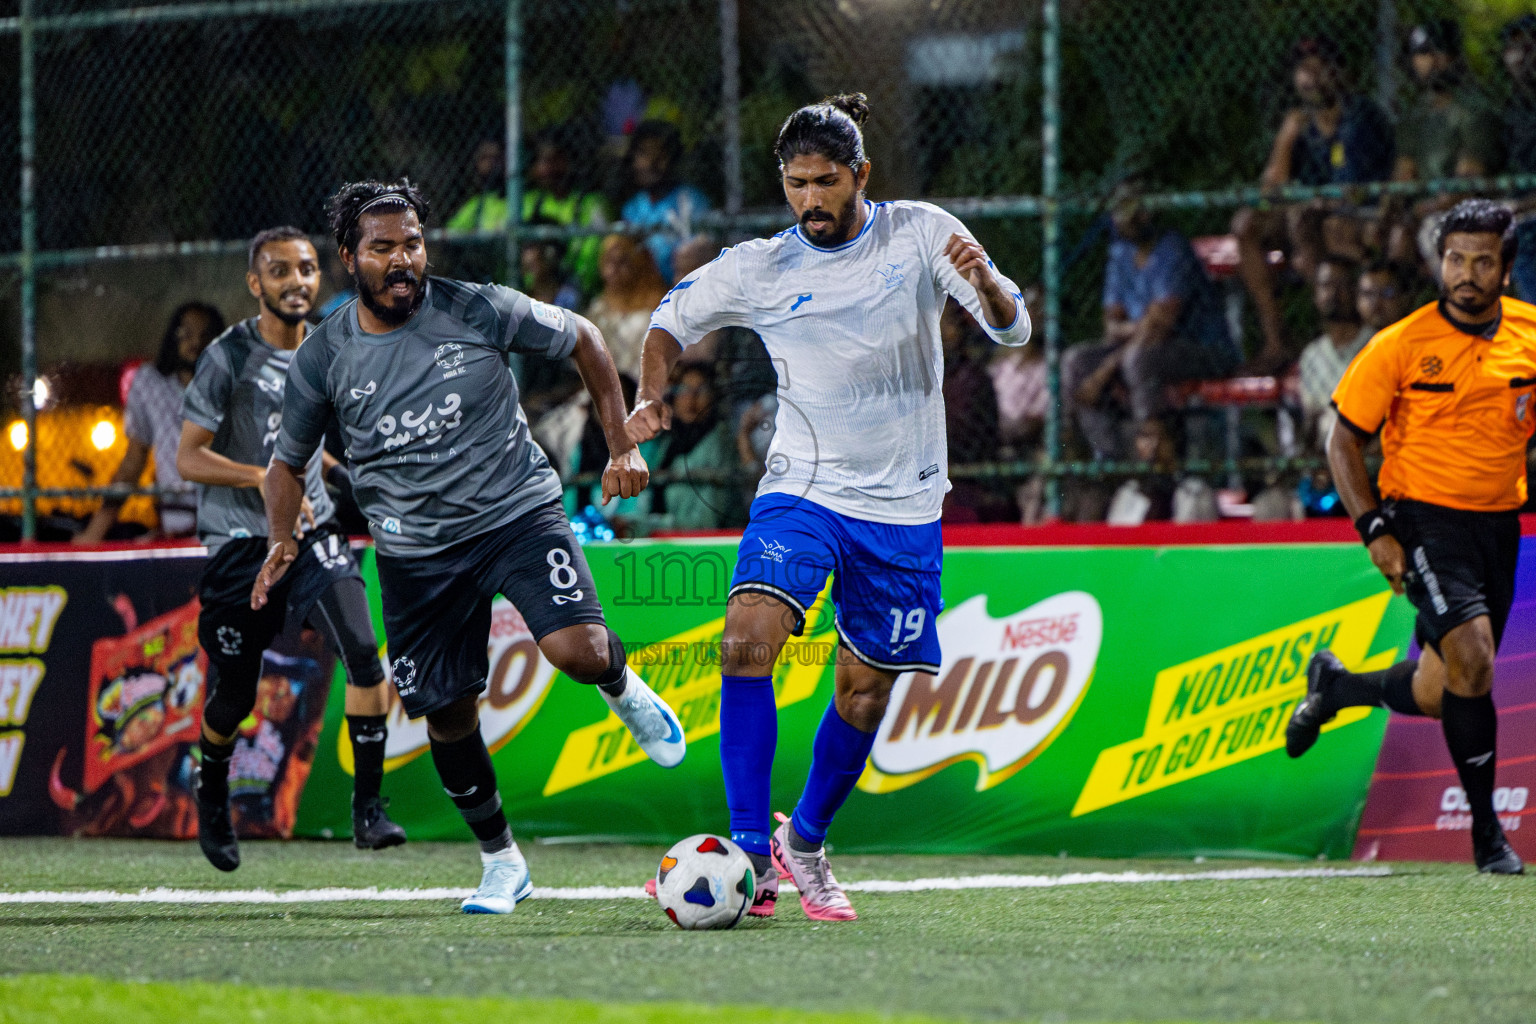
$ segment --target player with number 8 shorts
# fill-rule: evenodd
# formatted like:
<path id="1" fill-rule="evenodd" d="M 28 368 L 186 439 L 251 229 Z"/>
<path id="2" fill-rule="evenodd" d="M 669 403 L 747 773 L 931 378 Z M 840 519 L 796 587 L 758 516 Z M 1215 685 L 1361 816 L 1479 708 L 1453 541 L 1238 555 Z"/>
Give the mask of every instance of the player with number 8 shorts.
<path id="1" fill-rule="evenodd" d="M 1031 326 L 1020 294 L 955 217 L 925 202 L 870 203 L 863 194 L 870 172 L 860 127 L 869 109 L 861 93 L 796 110 L 780 128 L 775 150 L 796 226 L 772 238 L 743 242 L 680 281 L 657 307 L 643 350 L 641 380 L 629 431 L 636 442 L 649 439 L 670 422 L 661 394 L 682 350 L 722 327 L 748 327 L 759 333 L 779 372 L 776 430 L 739 553 L 726 611 L 720 713 L 721 754 L 732 838 L 753 860 L 759 875 L 752 915 L 772 916 L 780 877 L 793 877 L 805 914 L 817 920 L 853 920 L 856 913 L 829 868 L 823 845 L 830 823 L 862 773 L 896 678 L 907 671 L 938 673 L 942 502 L 948 488 L 940 317 L 947 295 L 961 303 L 998 344 L 1025 345 Z M 839 639 L 833 699 L 816 734 L 809 776 L 795 812 L 770 834 L 770 773 L 778 733 L 772 673 L 789 635 L 797 635 L 830 573 Z"/>
<path id="2" fill-rule="evenodd" d="M 327 211 L 341 261 L 352 276 L 359 296 L 325 319 L 290 366 L 281 429 L 265 487 L 271 523 L 292 523 L 301 500 L 300 474 L 334 413 L 345 440 L 356 495 L 376 543 L 386 637 L 396 686 L 407 715 L 426 718 L 432 758 L 445 789 L 480 843 L 483 867 L 481 887 L 462 904 L 467 913 L 508 913 L 533 890 L 526 863 L 511 835 L 478 719 L 478 697 L 487 687 L 491 601 L 500 593 L 517 607 L 547 661 L 578 682 L 593 684 L 649 757 L 666 768 L 681 762 L 686 744 L 676 715 L 626 663 L 625 647 L 606 623 L 586 561 L 561 508 L 561 484 L 529 432 L 508 362 L 511 353 L 574 361 L 609 443 L 611 457 L 602 479 L 604 499 L 635 496 L 648 484 L 648 468 L 624 429 L 625 406 L 616 371 L 600 333 L 585 319 L 505 287 L 428 277 L 423 227 L 429 204 L 413 183 L 348 183 L 331 200 Z M 294 559 L 295 541 L 273 528 L 274 543 L 250 596 L 259 608 Z"/>

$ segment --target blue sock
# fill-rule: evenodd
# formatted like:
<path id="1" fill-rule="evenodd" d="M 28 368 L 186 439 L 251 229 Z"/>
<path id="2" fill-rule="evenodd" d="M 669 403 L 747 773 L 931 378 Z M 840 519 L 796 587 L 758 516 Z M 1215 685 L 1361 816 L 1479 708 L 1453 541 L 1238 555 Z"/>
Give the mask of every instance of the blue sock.
<path id="1" fill-rule="evenodd" d="M 793 828 L 800 838 L 817 845 L 823 842 L 834 816 L 852 791 L 863 771 L 877 734 L 863 732 L 846 722 L 838 712 L 834 701 L 827 708 L 814 741 L 812 763 L 804 792 L 792 816 Z"/>
<path id="2" fill-rule="evenodd" d="M 771 677 L 723 675 L 720 708 L 721 759 L 730 818 L 731 839 L 748 854 L 769 855 L 771 804 L 771 772 L 777 737 L 776 705 Z"/>

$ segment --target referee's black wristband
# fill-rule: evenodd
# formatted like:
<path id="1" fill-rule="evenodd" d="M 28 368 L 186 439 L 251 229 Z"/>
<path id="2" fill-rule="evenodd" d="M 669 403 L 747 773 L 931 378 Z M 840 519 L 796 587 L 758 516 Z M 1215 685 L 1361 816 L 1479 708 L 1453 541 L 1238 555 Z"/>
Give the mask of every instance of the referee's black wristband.
<path id="1" fill-rule="evenodd" d="M 1388 516 L 1378 507 L 1367 512 L 1355 520 L 1355 527 L 1361 538 L 1364 545 L 1368 547 L 1377 539 L 1383 536 L 1395 536 Z"/>

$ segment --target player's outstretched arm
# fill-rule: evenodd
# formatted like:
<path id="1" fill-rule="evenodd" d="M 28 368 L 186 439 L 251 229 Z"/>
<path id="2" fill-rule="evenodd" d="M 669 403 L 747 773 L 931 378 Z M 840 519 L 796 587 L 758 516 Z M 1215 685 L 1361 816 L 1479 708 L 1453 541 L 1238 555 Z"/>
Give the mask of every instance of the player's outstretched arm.
<path id="1" fill-rule="evenodd" d="M 304 500 L 304 470 L 290 465 L 274 457 L 267 468 L 262 486 L 268 519 L 268 535 L 271 540 L 269 551 L 253 585 L 251 603 L 252 609 L 260 609 L 267 603 L 268 592 L 282 577 L 298 552 L 298 545 L 293 536 L 294 526 L 299 517 Z"/>
<path id="2" fill-rule="evenodd" d="M 592 399 L 594 409 L 609 446 L 610 458 L 602 479 L 602 501 L 605 506 L 613 497 L 628 498 L 637 496 L 649 483 L 648 468 L 635 443 L 628 434 L 625 423 L 626 409 L 618 374 L 600 331 L 584 318 L 577 316 L 575 320 L 577 339 L 572 358 Z"/>
<path id="3" fill-rule="evenodd" d="M 672 371 L 682 352 L 681 346 L 671 334 L 659 327 L 652 327 L 647 334 L 642 351 L 640 376 L 635 408 L 627 423 L 629 437 L 638 444 L 647 441 L 670 428 L 671 411 L 665 402 L 665 394 Z"/>
<path id="4" fill-rule="evenodd" d="M 1365 439 L 1341 419 L 1336 419 L 1327 442 L 1327 457 L 1335 485 L 1346 508 L 1361 530 L 1373 563 L 1388 581 L 1395 593 L 1404 594 L 1403 576 L 1406 569 L 1406 558 L 1400 542 L 1389 531 L 1390 523 L 1379 507 L 1364 458 Z"/>

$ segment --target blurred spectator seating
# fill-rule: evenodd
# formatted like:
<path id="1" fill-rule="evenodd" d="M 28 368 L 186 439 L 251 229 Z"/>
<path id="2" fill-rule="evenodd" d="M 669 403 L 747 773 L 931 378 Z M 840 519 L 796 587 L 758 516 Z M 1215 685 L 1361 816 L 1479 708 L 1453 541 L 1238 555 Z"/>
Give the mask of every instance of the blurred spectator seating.
<path id="1" fill-rule="evenodd" d="M 627 197 L 621 209 L 621 219 L 630 229 L 645 232 L 647 245 L 661 273 L 669 285 L 674 282 L 673 251 L 679 241 L 691 236 L 693 218 L 709 209 L 708 200 L 696 186 L 679 181 L 679 166 L 683 153 L 682 139 L 677 127 L 666 121 L 653 120 L 640 123 L 631 137 L 625 159 Z"/>

